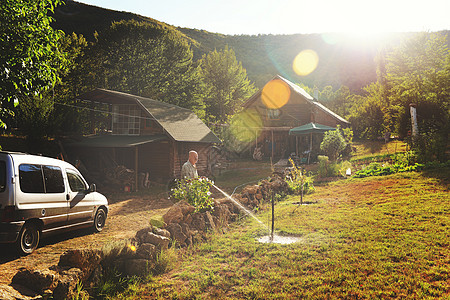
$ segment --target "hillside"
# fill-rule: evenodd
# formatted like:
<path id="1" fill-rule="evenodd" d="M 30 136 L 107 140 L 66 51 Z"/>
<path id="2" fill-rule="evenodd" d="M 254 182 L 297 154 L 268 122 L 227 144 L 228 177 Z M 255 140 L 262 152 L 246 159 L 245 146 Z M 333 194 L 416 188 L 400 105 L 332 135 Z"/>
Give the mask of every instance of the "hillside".
<path id="1" fill-rule="evenodd" d="M 114 21 L 133 19 L 146 22 L 180 31 L 191 41 L 194 53 L 194 58 L 198 59 L 210 51 L 223 48 L 227 43 L 235 52 L 238 60 L 241 61 L 250 79 L 255 82 L 257 87 L 261 87 L 278 73 L 294 82 L 301 82 L 309 86 L 317 85 L 320 89 L 330 84 L 336 89 L 343 85 L 347 86 L 354 92 L 360 92 L 363 87 L 376 80 L 376 67 L 374 59 L 379 49 L 389 49 L 411 34 L 403 33 L 392 34 L 382 38 L 375 38 L 367 37 L 363 39 L 341 35 L 337 40 L 330 42 L 329 36 L 317 34 L 275 35 L 236 35 L 232 36 L 208 32 L 203 30 L 175 27 L 151 18 L 131 13 L 115 11 L 71 1 L 67 1 L 66 5 L 57 8 L 54 16 L 56 20 L 52 26 L 67 33 L 75 32 L 82 35 L 88 40 L 93 41 L 95 30 L 100 33 Z M 319 55 L 319 63 L 317 69 L 309 75 L 304 77 L 296 75 L 292 68 L 292 63 L 296 55 L 301 51 L 306 49 L 312 49 Z"/>

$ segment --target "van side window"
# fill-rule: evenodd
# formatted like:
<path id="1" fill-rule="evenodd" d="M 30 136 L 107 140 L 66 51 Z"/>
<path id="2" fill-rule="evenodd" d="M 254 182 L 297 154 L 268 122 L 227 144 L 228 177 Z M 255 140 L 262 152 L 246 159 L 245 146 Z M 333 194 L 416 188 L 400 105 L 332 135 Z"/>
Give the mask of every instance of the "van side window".
<path id="1" fill-rule="evenodd" d="M 4 192 L 6 187 L 6 165 L 5 161 L 0 161 L 0 192 Z"/>
<path id="2" fill-rule="evenodd" d="M 44 184 L 42 171 L 40 165 L 22 164 L 19 167 L 19 173 L 20 187 L 22 192 L 27 193 L 45 193 L 44 188 Z"/>
<path id="3" fill-rule="evenodd" d="M 45 187 L 46 193 L 64 193 L 65 191 L 64 180 L 63 182 L 62 172 L 60 168 L 55 166 L 45 166 L 47 165 L 43 166 L 43 170 L 45 181 Z"/>
<path id="4" fill-rule="evenodd" d="M 82 192 L 86 190 L 87 188 L 84 182 L 78 174 L 70 172 L 67 172 L 67 176 L 69 183 L 70 188 L 72 192 Z"/>

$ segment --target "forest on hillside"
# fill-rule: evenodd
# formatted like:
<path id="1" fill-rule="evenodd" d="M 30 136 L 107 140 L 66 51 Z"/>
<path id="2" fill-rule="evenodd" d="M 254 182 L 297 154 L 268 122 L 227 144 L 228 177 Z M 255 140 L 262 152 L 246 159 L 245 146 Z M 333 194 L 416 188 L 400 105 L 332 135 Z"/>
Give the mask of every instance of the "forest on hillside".
<path id="1" fill-rule="evenodd" d="M 174 27 L 150 18 L 128 13 L 114 11 L 70 1 L 65 4 L 58 0 L 45 0 L 41 6 L 10 2 L 2 3 L 4 11 L 29 11 L 29 15 L 2 14 L 4 24 L 9 24 L 2 37 L 3 47 L 10 50 L 3 55 L 1 84 L 2 119 L 9 128 L 18 128 L 20 133 L 31 138 L 57 137 L 63 134 L 89 134 L 106 130 L 105 113 L 94 103 L 86 103 L 76 98 L 83 93 L 100 87 L 155 99 L 190 109 L 207 123 L 227 123 L 242 107 L 242 103 L 278 73 L 302 87 L 336 113 L 349 120 L 356 138 L 379 138 L 387 131 L 402 138 L 408 138 L 411 127 L 409 120 L 409 104 L 415 103 L 419 112 L 419 125 L 423 136 L 415 142 L 428 152 L 423 155 L 440 159 L 444 158 L 449 129 L 450 65 L 449 37 L 446 32 L 398 33 L 375 39 L 355 40 L 342 35 L 286 35 L 230 36 L 198 30 Z M 313 50 L 318 66 L 309 73 L 300 75 L 292 65 L 302 50 Z M 30 31 L 43 33 L 31 38 Z M 48 14 L 52 15 L 50 19 L 42 18 Z"/>
<path id="2" fill-rule="evenodd" d="M 234 50 L 237 58 L 246 70 L 249 78 L 257 88 L 262 88 L 264 84 L 278 74 L 294 82 L 322 89 L 327 86 L 332 86 L 335 90 L 345 85 L 353 92 L 360 94 L 365 86 L 376 81 L 376 70 L 375 59 L 380 49 L 389 50 L 414 34 L 412 33 L 393 33 L 387 36 L 369 36 L 361 42 L 355 37 L 347 36 L 343 34 L 307 34 L 285 35 L 226 35 L 194 29 L 174 27 L 154 19 L 126 12 L 120 12 L 67 0 L 67 4 L 56 9 L 54 27 L 62 30 L 67 34 L 74 32 L 82 35 L 89 41 L 94 41 L 94 32 L 100 32 L 108 28 L 113 21 L 128 20 L 134 20 L 146 22 L 159 26 L 173 29 L 182 33 L 191 44 L 194 55 L 193 59 L 197 60 L 214 49 L 221 50 L 227 45 Z M 304 49 L 311 49 L 317 52 L 319 59 L 318 67 L 314 72 L 306 76 L 299 76 L 293 71 L 292 63 L 297 54 Z M 446 44 L 450 44 L 450 39 L 448 35 Z"/>

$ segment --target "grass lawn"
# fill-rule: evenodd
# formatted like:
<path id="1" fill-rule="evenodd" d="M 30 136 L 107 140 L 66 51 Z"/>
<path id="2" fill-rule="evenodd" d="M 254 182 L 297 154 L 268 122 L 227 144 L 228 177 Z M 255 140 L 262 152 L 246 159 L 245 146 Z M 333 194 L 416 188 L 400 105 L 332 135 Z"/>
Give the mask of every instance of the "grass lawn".
<path id="1" fill-rule="evenodd" d="M 228 170 L 222 172 L 220 175 L 216 176 L 215 184 L 228 193 L 232 193 L 237 186 L 249 184 L 255 184 L 259 181 L 266 178 L 272 174 L 272 169 L 270 163 L 271 162 L 267 160 L 261 161 L 253 161 L 246 159 L 248 160 L 238 160 L 232 163 L 232 164 Z M 239 187 L 235 192 L 240 192 Z"/>
<path id="2" fill-rule="evenodd" d="M 306 201 L 317 201 L 317 204 L 297 206 L 292 203 L 298 201 L 298 197 L 290 196 L 275 205 L 275 228 L 278 233 L 299 236 L 300 242 L 288 245 L 258 243 L 254 238 L 268 233 L 251 218 L 244 218 L 238 223 L 233 224 L 226 234 L 211 233 L 208 241 L 178 252 L 179 256 L 172 271 L 159 276 L 155 276 L 138 286 L 134 286 L 118 297 L 130 299 L 222 299 L 226 298 L 253 299 L 382 299 L 386 298 L 423 299 L 450 299 L 450 222 L 449 171 L 442 173 L 405 173 L 381 177 L 343 180 L 316 187 L 316 193 L 306 196 Z M 269 204 L 257 213 L 260 219 L 267 223 L 270 215 Z"/>
<path id="3" fill-rule="evenodd" d="M 356 151 L 352 156 L 352 159 L 355 160 L 373 156 L 374 154 L 379 155 L 384 155 L 400 153 L 407 151 L 408 147 L 404 141 L 393 140 L 387 143 L 383 141 L 354 141 L 352 144 Z"/>

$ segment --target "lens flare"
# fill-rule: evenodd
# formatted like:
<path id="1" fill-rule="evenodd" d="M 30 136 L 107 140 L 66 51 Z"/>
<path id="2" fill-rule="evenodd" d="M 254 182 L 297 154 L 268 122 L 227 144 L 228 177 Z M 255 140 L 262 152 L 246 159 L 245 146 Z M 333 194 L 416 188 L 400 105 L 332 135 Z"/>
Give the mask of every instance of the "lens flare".
<path id="1" fill-rule="evenodd" d="M 279 79 L 275 79 L 268 82 L 263 88 L 261 95 L 262 101 L 265 106 L 270 109 L 278 109 L 285 105 L 288 101 L 290 97 L 290 89 L 286 82 Z"/>
<path id="2" fill-rule="evenodd" d="M 317 54 L 314 50 L 307 49 L 300 52 L 295 58 L 293 64 L 293 69 L 295 73 L 301 76 L 305 76 L 313 72 L 316 68 L 318 64 L 319 60 L 319 58 Z"/>
<path id="3" fill-rule="evenodd" d="M 250 142 L 254 140 L 259 136 L 261 132 L 261 128 L 263 124 L 261 119 L 259 115 L 255 109 L 249 109 L 235 115 L 230 122 L 230 130 L 234 137 L 240 141 L 245 142 Z"/>

